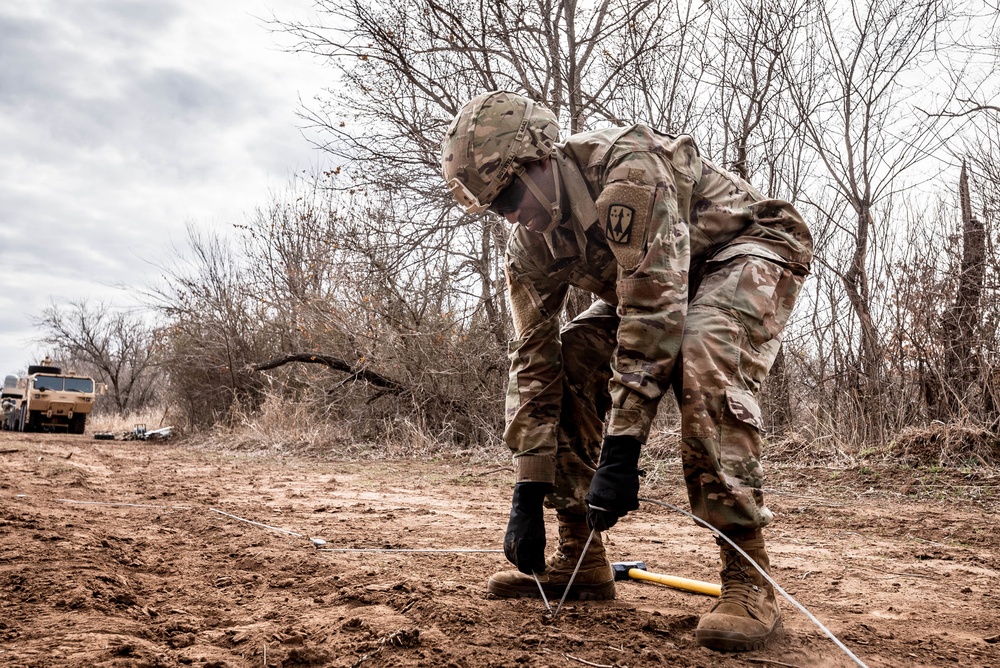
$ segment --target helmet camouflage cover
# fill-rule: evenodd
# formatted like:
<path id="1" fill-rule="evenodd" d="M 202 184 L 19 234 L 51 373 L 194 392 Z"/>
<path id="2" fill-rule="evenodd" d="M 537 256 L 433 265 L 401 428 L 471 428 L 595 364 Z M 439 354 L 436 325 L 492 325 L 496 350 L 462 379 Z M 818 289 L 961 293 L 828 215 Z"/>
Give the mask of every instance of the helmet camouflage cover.
<path id="1" fill-rule="evenodd" d="M 555 115 L 549 110 L 527 98 L 512 92 L 496 91 L 477 96 L 464 105 L 448 128 L 442 143 L 442 174 L 451 192 L 468 213 L 479 213 L 485 210 L 522 169 L 524 164 L 546 158 L 553 152 L 555 143 L 559 137 L 559 126 Z"/>

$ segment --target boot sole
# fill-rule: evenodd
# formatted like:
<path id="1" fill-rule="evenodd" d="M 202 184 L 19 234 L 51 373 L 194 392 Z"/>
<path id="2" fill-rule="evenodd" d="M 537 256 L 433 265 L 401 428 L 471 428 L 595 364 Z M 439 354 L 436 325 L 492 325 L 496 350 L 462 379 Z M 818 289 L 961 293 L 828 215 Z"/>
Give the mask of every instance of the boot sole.
<path id="1" fill-rule="evenodd" d="M 696 629 L 695 634 L 696 642 L 700 646 L 717 651 L 730 652 L 742 652 L 760 650 L 764 648 L 779 637 L 783 631 L 780 619 L 767 633 L 757 636 L 749 636 L 735 632 L 710 629 Z"/>
<path id="2" fill-rule="evenodd" d="M 614 581 L 612 580 L 604 583 L 592 584 L 574 584 L 566 596 L 566 600 L 614 600 L 616 596 Z M 530 590 L 507 586 L 490 579 L 487 588 L 487 593 L 500 598 L 533 598 L 540 599 L 541 596 L 537 586 Z M 561 598 L 565 589 L 565 585 L 560 586 L 542 585 L 546 595 L 550 600 Z"/>

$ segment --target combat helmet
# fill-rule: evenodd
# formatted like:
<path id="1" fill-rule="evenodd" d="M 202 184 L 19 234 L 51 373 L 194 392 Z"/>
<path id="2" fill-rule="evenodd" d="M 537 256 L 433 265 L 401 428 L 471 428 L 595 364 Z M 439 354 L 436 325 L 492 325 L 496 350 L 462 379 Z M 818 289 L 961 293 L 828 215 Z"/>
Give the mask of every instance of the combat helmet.
<path id="1" fill-rule="evenodd" d="M 527 98 L 508 91 L 492 91 L 475 97 L 464 105 L 448 128 L 442 143 L 442 173 L 450 191 L 468 213 L 482 213 L 524 168 L 524 164 L 550 157 L 559 138 L 558 118 L 551 111 Z"/>

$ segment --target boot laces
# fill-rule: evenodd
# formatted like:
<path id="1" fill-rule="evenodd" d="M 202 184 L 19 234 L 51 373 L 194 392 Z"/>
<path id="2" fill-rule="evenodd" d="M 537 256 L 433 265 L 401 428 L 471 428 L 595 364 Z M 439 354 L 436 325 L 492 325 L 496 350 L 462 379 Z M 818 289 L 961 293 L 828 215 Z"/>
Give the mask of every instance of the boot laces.
<path id="1" fill-rule="evenodd" d="M 739 553 L 734 550 L 725 550 L 725 564 L 722 574 L 722 592 L 719 600 L 720 604 L 724 602 L 738 605 L 749 612 L 755 607 L 758 600 L 760 589 L 752 577 L 751 568 L 744 560 Z"/>

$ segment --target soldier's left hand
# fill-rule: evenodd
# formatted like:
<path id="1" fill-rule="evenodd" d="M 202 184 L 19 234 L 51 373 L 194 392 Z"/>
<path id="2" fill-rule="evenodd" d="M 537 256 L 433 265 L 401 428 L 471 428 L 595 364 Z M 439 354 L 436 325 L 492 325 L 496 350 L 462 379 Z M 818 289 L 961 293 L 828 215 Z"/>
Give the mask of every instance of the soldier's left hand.
<path id="1" fill-rule="evenodd" d="M 604 531 L 615 525 L 619 519 L 629 512 L 638 508 L 639 475 L 638 462 L 641 449 L 641 444 L 638 439 L 628 436 L 606 436 L 603 444 L 599 465 L 584 501 L 588 504 L 587 522 L 591 528 L 598 531 Z"/>

